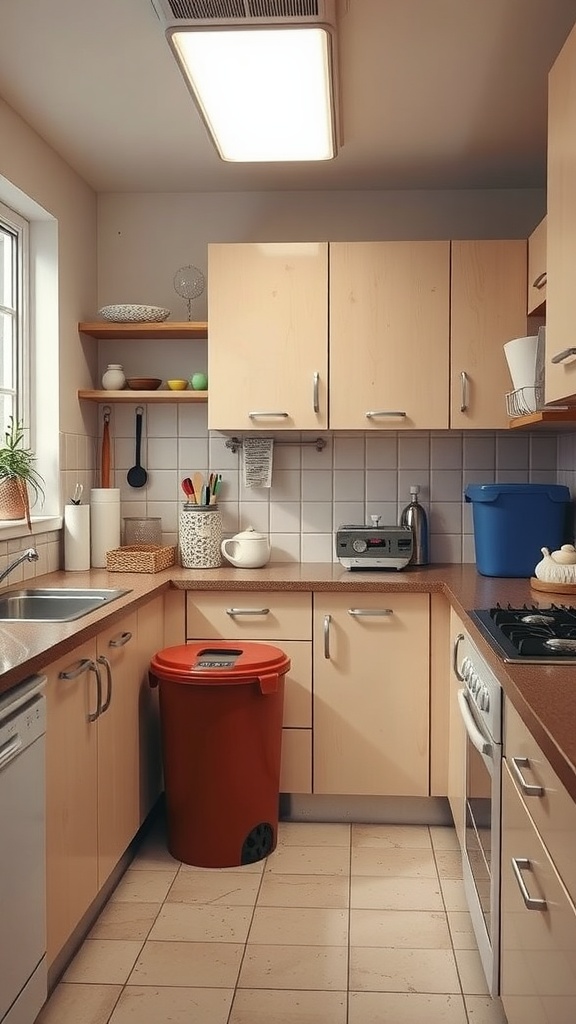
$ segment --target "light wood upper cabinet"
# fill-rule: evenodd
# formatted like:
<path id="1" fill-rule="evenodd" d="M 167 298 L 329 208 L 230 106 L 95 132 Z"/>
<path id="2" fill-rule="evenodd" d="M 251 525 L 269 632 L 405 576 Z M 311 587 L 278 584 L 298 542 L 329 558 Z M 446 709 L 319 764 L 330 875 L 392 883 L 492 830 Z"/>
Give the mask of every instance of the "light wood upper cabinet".
<path id="1" fill-rule="evenodd" d="M 576 26 L 570 34 L 551 70 L 549 77 L 547 217 L 547 289 L 546 334 L 545 399 L 548 404 L 567 400 L 576 403 L 576 353 L 569 355 L 561 362 L 554 364 L 553 359 L 576 347 L 576 299 L 574 285 L 574 269 L 576 261 Z"/>
<path id="2" fill-rule="evenodd" d="M 362 594 L 351 592 L 347 594 L 314 594 L 314 792 L 324 794 L 422 796 L 429 794 L 429 594 Z"/>
<path id="3" fill-rule="evenodd" d="M 328 243 L 279 243 L 275 244 L 210 244 L 208 257 L 209 305 L 209 394 L 208 425 L 210 429 L 260 430 L 319 429 L 328 427 L 327 399 L 328 333 Z"/>
<path id="4" fill-rule="evenodd" d="M 334 243 L 330 245 L 330 424 L 333 429 L 439 429 L 448 427 L 448 368 L 450 243 L 446 241 L 432 242 L 395 242 Z"/>
<path id="5" fill-rule="evenodd" d="M 508 428 L 509 418 L 506 411 L 505 394 L 513 389 L 502 345 L 509 340 L 526 335 L 526 284 L 527 244 L 525 240 L 452 241 L 450 409 L 450 427 L 459 429 L 474 428 Z"/>
<path id="6" fill-rule="evenodd" d="M 546 300 L 547 290 L 547 217 L 544 217 L 531 234 L 528 240 L 528 298 L 527 311 L 529 315 L 543 312 L 542 307 Z"/>

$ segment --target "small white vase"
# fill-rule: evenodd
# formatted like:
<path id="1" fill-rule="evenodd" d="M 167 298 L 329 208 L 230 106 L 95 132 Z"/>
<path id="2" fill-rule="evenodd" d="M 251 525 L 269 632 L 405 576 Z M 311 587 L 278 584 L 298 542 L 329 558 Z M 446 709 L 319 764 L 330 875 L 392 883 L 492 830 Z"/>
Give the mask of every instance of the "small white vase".
<path id="1" fill-rule="evenodd" d="M 102 385 L 105 390 L 123 390 L 126 384 L 126 379 L 121 364 L 109 364 L 102 377 Z"/>

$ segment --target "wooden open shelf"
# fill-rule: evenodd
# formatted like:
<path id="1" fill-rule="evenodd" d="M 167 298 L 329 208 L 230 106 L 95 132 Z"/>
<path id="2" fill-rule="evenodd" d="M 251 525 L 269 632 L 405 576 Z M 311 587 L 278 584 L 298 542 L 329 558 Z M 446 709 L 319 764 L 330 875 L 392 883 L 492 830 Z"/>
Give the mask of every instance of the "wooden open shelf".
<path id="1" fill-rule="evenodd" d="M 183 340 L 190 339 L 203 340 L 208 337 L 208 322 L 184 322 L 168 321 L 149 323 L 135 323 L 100 321 L 96 322 L 79 322 L 78 331 L 97 339 L 132 339 L 139 340 L 150 339 Z"/>
<path id="2" fill-rule="evenodd" d="M 209 392 L 189 390 L 179 391 L 168 390 L 142 391 L 126 389 L 124 390 L 79 390 L 77 394 L 79 399 L 100 403 L 135 403 L 139 404 L 166 403 L 195 403 L 207 402 Z"/>
<path id="3" fill-rule="evenodd" d="M 511 419 L 509 425 L 511 429 L 521 429 L 538 428 L 539 430 L 548 428 L 553 429 L 562 429 L 571 430 L 576 429 L 576 407 L 564 408 L 554 408 L 550 407 L 524 416 Z"/>

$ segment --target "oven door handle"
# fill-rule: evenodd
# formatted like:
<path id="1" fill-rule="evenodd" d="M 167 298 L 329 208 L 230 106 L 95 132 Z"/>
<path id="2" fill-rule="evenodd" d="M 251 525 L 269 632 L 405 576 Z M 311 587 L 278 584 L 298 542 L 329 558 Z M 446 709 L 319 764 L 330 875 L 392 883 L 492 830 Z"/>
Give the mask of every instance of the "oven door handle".
<path id="1" fill-rule="evenodd" d="M 461 715 L 469 738 L 473 745 L 480 754 L 490 757 L 493 755 L 493 746 L 479 729 L 476 724 L 470 710 L 466 692 L 463 688 L 458 691 L 457 697 Z"/>

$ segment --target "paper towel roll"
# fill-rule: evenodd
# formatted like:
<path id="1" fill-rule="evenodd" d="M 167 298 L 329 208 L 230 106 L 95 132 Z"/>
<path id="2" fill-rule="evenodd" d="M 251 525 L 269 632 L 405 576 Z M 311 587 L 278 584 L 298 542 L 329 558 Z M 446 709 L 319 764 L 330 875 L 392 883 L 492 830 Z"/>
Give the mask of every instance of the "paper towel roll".
<path id="1" fill-rule="evenodd" d="M 86 504 L 69 504 L 64 507 L 64 567 L 66 571 L 82 571 L 90 568 L 90 506 Z"/>
<path id="2" fill-rule="evenodd" d="M 91 510 L 91 540 L 90 544 L 91 552 L 91 567 L 106 567 L 106 551 L 120 547 L 120 490 L 116 488 L 96 488 L 91 490 L 90 506 Z"/>

